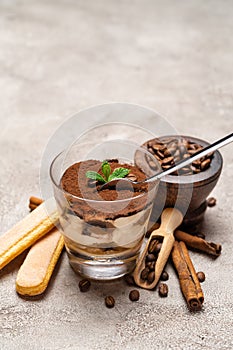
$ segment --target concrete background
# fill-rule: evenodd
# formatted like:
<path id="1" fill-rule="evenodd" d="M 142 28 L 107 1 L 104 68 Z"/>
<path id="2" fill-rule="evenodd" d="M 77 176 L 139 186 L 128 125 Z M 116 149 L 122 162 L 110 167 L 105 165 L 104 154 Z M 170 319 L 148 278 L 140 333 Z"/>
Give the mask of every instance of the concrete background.
<path id="1" fill-rule="evenodd" d="M 40 161 L 49 138 L 67 117 L 85 107 L 111 101 L 123 101 L 141 104 L 156 109 L 181 133 L 196 136 L 212 141 L 232 131 L 233 89 L 233 0 L 179 1 L 170 0 L 120 1 L 107 0 L 91 1 L 57 0 L 52 1 L 0 0 L 0 104 L 1 108 L 0 149 L 0 208 L 1 212 L 0 233 L 4 232 L 28 212 L 27 203 L 30 195 L 40 195 L 39 178 Z M 205 271 L 207 278 L 203 285 L 205 304 L 202 312 L 193 314 L 189 312 L 182 297 L 173 267 L 169 265 L 169 296 L 165 299 L 159 298 L 158 293 L 142 290 L 139 302 L 133 303 L 128 300 L 128 293 L 131 289 L 122 281 L 111 283 L 93 283 L 89 293 L 80 293 L 78 287 L 79 277 L 70 269 L 65 253 L 61 258 L 46 294 L 34 300 L 23 299 L 16 294 L 14 285 L 18 269 L 26 254 L 19 257 L 0 272 L 0 349 L 198 349 L 233 349 L 233 343 L 232 250 L 233 244 L 232 227 L 233 215 L 232 211 L 233 193 L 232 189 L 233 161 L 232 145 L 222 149 L 224 167 L 221 178 L 213 193 L 217 200 L 217 206 L 207 211 L 202 229 L 210 240 L 223 244 L 223 254 L 215 260 L 198 253 L 191 254 L 196 269 Z M 104 297 L 111 293 L 116 299 L 116 307 L 110 311 L 104 305 Z"/>

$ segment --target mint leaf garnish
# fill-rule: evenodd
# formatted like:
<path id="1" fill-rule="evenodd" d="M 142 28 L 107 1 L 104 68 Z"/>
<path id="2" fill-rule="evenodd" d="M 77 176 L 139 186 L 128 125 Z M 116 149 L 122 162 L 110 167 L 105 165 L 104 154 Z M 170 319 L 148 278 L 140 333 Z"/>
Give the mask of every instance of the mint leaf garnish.
<path id="1" fill-rule="evenodd" d="M 102 166 L 102 171 L 105 177 L 106 181 L 108 181 L 109 175 L 110 177 L 111 169 L 111 168 L 108 162 L 109 161 L 104 160 L 106 161 L 103 161 Z"/>
<path id="2" fill-rule="evenodd" d="M 95 180 L 102 183 L 106 183 L 110 181 L 115 179 L 119 179 L 124 177 L 128 175 L 130 171 L 129 169 L 120 167 L 115 169 L 111 175 L 111 168 L 109 163 L 106 160 L 102 162 L 102 171 L 104 175 L 104 177 L 99 174 L 98 172 L 94 171 L 87 171 L 86 173 L 86 177 L 90 179 Z"/>
<path id="3" fill-rule="evenodd" d="M 108 181 L 110 181 L 114 179 L 117 179 L 122 178 L 128 175 L 129 173 L 129 169 L 123 168 L 119 167 L 121 168 L 116 168 L 110 176 L 109 175 Z"/>
<path id="4" fill-rule="evenodd" d="M 100 182 L 106 183 L 107 181 L 98 173 L 94 171 L 87 171 L 86 173 L 86 177 Z"/>

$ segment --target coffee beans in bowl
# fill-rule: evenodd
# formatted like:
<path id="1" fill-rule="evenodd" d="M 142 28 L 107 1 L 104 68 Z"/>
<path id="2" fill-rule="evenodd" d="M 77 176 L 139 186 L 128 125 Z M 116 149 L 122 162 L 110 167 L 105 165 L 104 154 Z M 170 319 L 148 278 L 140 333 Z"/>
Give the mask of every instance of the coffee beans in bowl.
<path id="1" fill-rule="evenodd" d="M 219 151 L 215 151 L 214 153 L 210 153 L 199 160 L 194 161 L 190 166 L 186 166 L 170 175 L 164 176 L 160 181 L 155 203 L 153 210 L 154 216 L 156 219 L 164 207 L 175 207 L 183 213 L 184 217 L 183 224 L 192 226 L 200 223 L 203 218 L 207 205 L 206 199 L 215 186 L 221 173 L 223 161 L 222 157 Z M 155 158 L 160 163 L 160 168 L 155 171 L 165 170 L 182 160 L 189 157 L 210 144 L 201 139 L 189 136 L 179 135 L 168 135 L 148 140 L 143 145 Z M 151 168 L 152 162 L 145 158 L 143 159 L 135 159 L 136 164 L 140 164 L 147 163 Z"/>
<path id="2" fill-rule="evenodd" d="M 169 168 L 183 159 L 188 158 L 192 155 L 204 148 L 200 143 L 196 142 L 184 137 L 179 138 L 173 137 L 165 137 L 161 139 L 154 139 L 149 141 L 144 144 L 149 152 L 153 154 L 160 163 L 163 170 L 165 170 Z M 187 166 L 178 171 L 175 172 L 171 175 L 185 175 L 196 174 L 206 170 L 209 168 L 213 157 L 213 153 L 209 153 L 209 154 L 203 157 L 199 160 L 194 161 L 191 166 Z"/>

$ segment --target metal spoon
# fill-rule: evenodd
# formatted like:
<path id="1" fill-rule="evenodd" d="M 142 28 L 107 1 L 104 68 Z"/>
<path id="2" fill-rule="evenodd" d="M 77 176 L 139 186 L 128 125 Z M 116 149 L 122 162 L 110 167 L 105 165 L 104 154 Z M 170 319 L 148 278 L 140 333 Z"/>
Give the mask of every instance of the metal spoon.
<path id="1" fill-rule="evenodd" d="M 106 188 L 110 185 L 115 185 L 117 181 L 125 182 L 125 184 L 133 185 L 139 185 L 145 183 L 149 183 L 161 178 L 164 176 L 171 174 L 171 173 L 184 167 L 191 164 L 193 161 L 197 160 L 218 149 L 232 142 L 233 142 L 233 133 L 230 134 L 220 139 L 197 152 L 192 155 L 188 158 L 182 160 L 178 162 L 174 165 L 169 168 L 154 175 L 142 181 L 131 181 L 130 179 L 124 178 L 114 179 L 104 184 L 100 187 L 100 190 Z"/>

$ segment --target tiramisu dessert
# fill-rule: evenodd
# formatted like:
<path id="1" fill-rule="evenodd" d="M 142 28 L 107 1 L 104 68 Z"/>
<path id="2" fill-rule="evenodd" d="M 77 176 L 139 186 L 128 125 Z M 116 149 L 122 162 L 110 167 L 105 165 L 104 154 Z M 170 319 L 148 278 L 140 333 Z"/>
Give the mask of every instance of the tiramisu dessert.
<path id="1" fill-rule="evenodd" d="M 124 260 L 133 256 L 134 263 L 139 252 L 144 235 L 146 231 L 154 197 L 154 185 L 144 183 L 140 186 L 130 188 L 121 185 L 120 178 L 127 177 L 133 181 L 142 181 L 147 177 L 137 166 L 129 164 L 121 163 L 116 159 L 106 161 L 88 160 L 76 163 L 70 166 L 63 174 L 60 183 L 60 195 L 56 194 L 60 215 L 60 222 L 64 235 L 66 247 L 72 264 L 72 256 L 77 257 L 93 261 L 97 256 L 99 262 L 102 255 L 103 261 L 123 257 Z M 101 186 L 112 179 L 120 179 L 115 184 L 111 183 L 102 189 Z"/>

